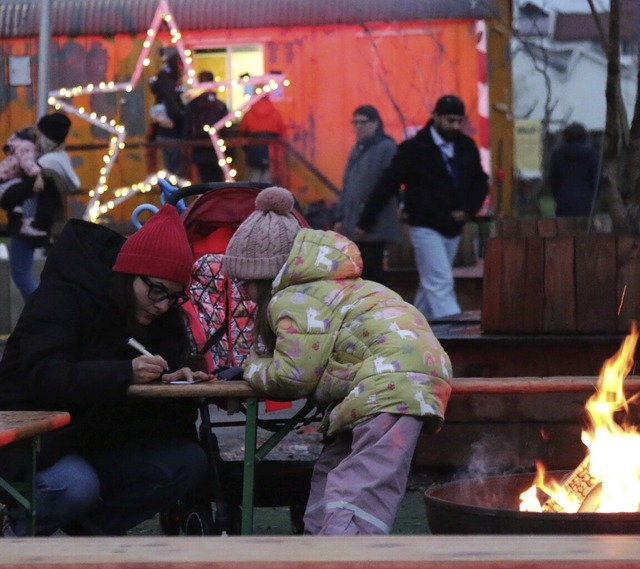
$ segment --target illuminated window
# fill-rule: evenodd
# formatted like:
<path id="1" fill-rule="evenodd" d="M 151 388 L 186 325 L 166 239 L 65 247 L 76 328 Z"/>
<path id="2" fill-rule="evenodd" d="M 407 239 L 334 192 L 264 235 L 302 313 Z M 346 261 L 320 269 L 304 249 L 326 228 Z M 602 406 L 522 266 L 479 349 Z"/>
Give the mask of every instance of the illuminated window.
<path id="1" fill-rule="evenodd" d="M 245 74 L 253 76 L 264 74 L 264 59 L 262 45 L 239 45 L 223 48 L 199 49 L 194 51 L 194 67 L 197 73 L 207 70 L 212 72 L 216 81 L 238 79 Z M 230 110 L 236 110 L 244 101 L 244 92 L 252 92 L 252 86 L 240 86 L 231 90 L 223 88 L 218 92 L 218 98 L 224 101 Z"/>

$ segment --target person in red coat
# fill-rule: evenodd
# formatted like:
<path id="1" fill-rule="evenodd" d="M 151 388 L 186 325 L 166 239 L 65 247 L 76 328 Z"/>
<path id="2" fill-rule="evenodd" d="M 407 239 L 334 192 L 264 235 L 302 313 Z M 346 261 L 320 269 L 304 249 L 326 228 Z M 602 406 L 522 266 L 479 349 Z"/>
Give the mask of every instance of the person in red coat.
<path id="1" fill-rule="evenodd" d="M 270 99 L 268 94 L 253 104 L 244 115 L 239 126 L 239 131 L 242 136 L 254 138 L 282 138 L 285 133 L 285 125 L 281 114 Z M 244 145 L 248 180 L 253 182 L 282 183 L 282 151 L 280 146 L 276 144 L 252 144 Z"/>

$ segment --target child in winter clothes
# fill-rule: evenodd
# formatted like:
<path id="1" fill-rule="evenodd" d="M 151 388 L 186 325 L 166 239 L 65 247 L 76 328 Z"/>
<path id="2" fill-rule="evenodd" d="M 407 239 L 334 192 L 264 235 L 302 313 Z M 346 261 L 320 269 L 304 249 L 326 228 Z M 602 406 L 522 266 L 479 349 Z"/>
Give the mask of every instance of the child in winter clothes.
<path id="1" fill-rule="evenodd" d="M 360 278 L 363 264 L 356 244 L 334 232 L 301 228 L 291 212 L 295 201 L 289 191 L 274 186 L 261 192 L 256 199 L 256 211 L 243 222 L 228 244 L 222 267 L 226 275 L 242 281 L 247 293 L 258 305 L 254 329 L 258 347 L 245 363 L 244 376 L 251 386 L 270 397 L 289 399 L 307 397 L 327 408 L 322 426 L 331 437 L 315 465 L 304 521 L 306 534 L 389 534 L 398 506 L 405 493 L 410 464 L 421 430 L 436 431 L 442 423 L 450 391 L 451 363 L 421 313 L 388 288 Z"/>
<path id="2" fill-rule="evenodd" d="M 17 131 L 10 136 L 3 148 L 3 150 L 7 156 L 0 163 L 0 199 L 9 188 L 21 182 L 24 177 L 35 178 L 40 174 L 40 169 L 36 162 L 38 151 L 36 143 L 37 137 L 37 132 L 34 126 L 30 126 Z"/>

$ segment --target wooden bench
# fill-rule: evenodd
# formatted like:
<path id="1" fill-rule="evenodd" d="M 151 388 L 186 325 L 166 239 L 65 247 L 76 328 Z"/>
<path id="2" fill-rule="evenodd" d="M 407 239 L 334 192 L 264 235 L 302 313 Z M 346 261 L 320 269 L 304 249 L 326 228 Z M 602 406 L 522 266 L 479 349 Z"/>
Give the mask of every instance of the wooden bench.
<path id="1" fill-rule="evenodd" d="M 193 569 L 481 569 L 507 568 L 536 569 L 542 568 L 585 569 L 615 568 L 624 569 L 640 569 L 640 540 L 635 536 L 544 536 L 425 536 L 337 537 L 264 537 L 154 537 L 80 538 L 58 537 L 27 539 L 0 539 L 0 569 L 45 569 L 67 567 L 77 569 L 174 569 L 178 567 Z"/>
<path id="2" fill-rule="evenodd" d="M 451 359 L 454 377 L 485 377 L 490 378 L 532 376 L 586 376 L 598 374 L 605 360 L 615 354 L 625 337 L 624 333 L 598 334 L 489 333 L 482 330 L 480 324 L 480 312 L 470 311 L 459 316 L 430 322 L 432 330 Z"/>
<path id="3" fill-rule="evenodd" d="M 26 468 L 24 480 L 10 480 L 0 477 L 0 488 L 10 495 L 15 501 L 27 511 L 27 531 L 29 535 L 35 535 L 35 522 L 36 510 L 34 502 L 35 487 L 36 456 L 39 449 L 40 434 L 63 427 L 70 422 L 70 416 L 67 412 L 45 411 L 0 411 L 0 446 L 15 444 L 21 441 L 28 442 Z"/>
<path id="4" fill-rule="evenodd" d="M 479 474 L 490 472 L 535 471 L 535 460 L 542 460 L 549 470 L 573 470 L 585 456 L 586 449 L 581 442 L 581 431 L 585 424 L 585 402 L 596 390 L 598 378 L 594 376 L 527 376 L 523 377 L 453 378 L 452 383 L 452 394 L 447 408 L 445 422 L 441 430 L 435 434 L 421 433 L 414 458 L 414 468 L 419 469 L 437 469 L 462 471 Z M 626 377 L 623 385 L 627 397 L 640 392 L 640 378 L 636 376 Z"/>

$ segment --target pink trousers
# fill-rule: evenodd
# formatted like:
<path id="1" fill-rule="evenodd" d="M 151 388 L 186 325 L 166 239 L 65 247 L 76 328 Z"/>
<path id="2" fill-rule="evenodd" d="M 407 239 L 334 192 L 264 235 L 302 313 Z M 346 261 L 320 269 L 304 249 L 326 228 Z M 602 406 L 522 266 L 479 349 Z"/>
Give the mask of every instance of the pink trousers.
<path id="1" fill-rule="evenodd" d="M 312 476 L 310 494 L 304 518 L 305 534 L 318 535 L 365 535 L 390 534 L 398 507 L 405 494 L 410 465 L 423 423 L 421 419 L 415 417 L 382 413 L 359 424 L 351 431 L 340 433 L 335 440 L 326 446 L 318 459 Z"/>

